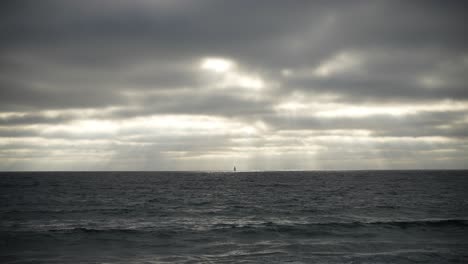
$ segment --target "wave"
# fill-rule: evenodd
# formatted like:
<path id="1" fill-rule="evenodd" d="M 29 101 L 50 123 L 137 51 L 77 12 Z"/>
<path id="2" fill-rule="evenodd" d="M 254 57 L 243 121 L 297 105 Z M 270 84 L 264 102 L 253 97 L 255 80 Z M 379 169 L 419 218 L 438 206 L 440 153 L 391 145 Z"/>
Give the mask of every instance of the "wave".
<path id="1" fill-rule="evenodd" d="M 321 222 L 299 223 L 290 223 L 286 224 L 282 223 L 267 222 L 243 224 L 221 223 L 201 227 L 197 225 L 190 226 L 180 225 L 166 226 L 148 225 L 140 227 L 135 226 L 103 227 L 88 227 L 84 226 L 72 227 L 53 227 L 28 230 L 22 230 L 27 232 L 29 231 L 42 233 L 46 232 L 63 233 L 155 233 L 162 236 L 172 236 L 177 234 L 202 233 L 212 232 L 219 233 L 225 233 L 229 232 L 251 234 L 261 234 L 274 232 L 275 233 L 284 233 L 310 235 L 329 235 L 335 232 L 353 232 L 358 229 L 374 228 L 398 228 L 402 229 L 413 228 L 443 228 L 447 227 L 464 228 L 468 227 L 468 219 L 424 219 L 420 220 L 396 221 L 375 221 L 361 222 L 357 221 L 351 222 Z M 15 230 L 3 230 L 9 232 L 14 232 Z M 21 232 L 21 230 L 16 230 L 17 232 Z"/>
<path id="2" fill-rule="evenodd" d="M 339 226 L 344 227 L 376 226 L 382 225 L 395 226 L 445 226 L 449 225 L 462 226 L 468 226 L 468 219 L 423 219 L 419 220 L 394 220 L 372 221 L 366 221 L 334 222 L 315 222 L 303 223 L 283 224 L 271 222 L 266 222 L 258 224 L 246 225 L 218 224 L 216 226 L 234 228 L 238 227 L 255 226 L 279 226 L 277 227 L 286 226 L 319 226 L 324 227 L 326 226 L 335 227 Z"/>
<path id="3" fill-rule="evenodd" d="M 88 228 L 80 227 L 76 227 L 78 228 L 64 229 L 55 229 L 50 231 L 55 232 L 67 232 L 71 233 L 75 232 L 92 233 L 100 233 L 104 232 L 113 233 L 137 233 L 141 232 L 141 230 L 133 229 L 120 229 L 116 228 L 102 229 Z"/>
<path id="4" fill-rule="evenodd" d="M 275 232 L 282 233 L 309 235 L 332 235 L 336 233 L 345 232 L 349 231 L 353 232 L 358 229 L 393 228 L 403 229 L 412 228 L 443 228 L 447 227 L 464 228 L 468 227 L 468 219 L 426 219 L 422 220 L 398 221 L 379 221 L 361 222 L 357 221 L 351 222 L 319 222 L 311 223 L 289 224 L 280 224 L 271 222 L 267 222 L 260 224 L 236 225 L 220 224 L 216 227 L 218 231 L 235 230 L 239 230 L 240 232 L 251 233 Z"/>
<path id="5" fill-rule="evenodd" d="M 467 226 L 468 224 L 468 219 L 423 219 L 421 220 L 408 220 L 398 221 L 400 220 L 392 221 L 381 221 L 361 222 L 365 225 L 387 225 L 401 227 L 408 227 L 427 226 L 437 227 L 448 226 Z"/>
<path id="6" fill-rule="evenodd" d="M 76 227 L 78 228 L 66 229 L 58 229 L 50 230 L 49 232 L 60 234 L 60 233 L 68 235 L 73 234 L 80 234 L 78 233 L 93 235 L 91 234 L 104 235 L 110 235 L 108 236 L 118 235 L 119 237 L 123 235 L 145 235 L 155 236 L 159 238 L 170 238 L 178 234 L 183 234 L 190 233 L 190 230 L 168 229 L 153 229 L 149 228 L 143 229 L 121 228 L 112 228 L 104 229 L 94 228 Z"/>
<path id="7" fill-rule="evenodd" d="M 127 213 L 139 210 L 135 208 L 85 208 L 83 209 L 43 209 L 45 210 L 38 209 L 20 210 L 16 209 L 8 210 L 0 210 L 0 213 L 5 214 L 31 214 L 35 213 L 40 214 L 53 214 L 76 213 L 86 213 L 90 212 L 101 213 Z"/>

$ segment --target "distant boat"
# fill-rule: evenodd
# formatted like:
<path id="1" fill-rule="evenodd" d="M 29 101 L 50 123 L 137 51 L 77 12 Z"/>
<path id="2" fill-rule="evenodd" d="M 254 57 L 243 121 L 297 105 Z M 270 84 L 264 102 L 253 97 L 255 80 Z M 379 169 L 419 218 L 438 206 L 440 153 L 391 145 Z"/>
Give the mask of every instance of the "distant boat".
<path id="1" fill-rule="evenodd" d="M 236 167 L 234 165 L 233 171 L 236 172 Z"/>

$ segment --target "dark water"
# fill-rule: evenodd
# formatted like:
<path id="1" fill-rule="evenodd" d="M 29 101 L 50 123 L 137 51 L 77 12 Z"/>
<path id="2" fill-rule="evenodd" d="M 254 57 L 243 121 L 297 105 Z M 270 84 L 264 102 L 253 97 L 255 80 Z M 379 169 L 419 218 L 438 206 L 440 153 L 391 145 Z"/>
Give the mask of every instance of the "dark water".
<path id="1" fill-rule="evenodd" d="M 0 263 L 468 263 L 468 171 L 354 171 L 350 172 L 262 172 L 256 173 L 88 172 L 0 173 Z"/>

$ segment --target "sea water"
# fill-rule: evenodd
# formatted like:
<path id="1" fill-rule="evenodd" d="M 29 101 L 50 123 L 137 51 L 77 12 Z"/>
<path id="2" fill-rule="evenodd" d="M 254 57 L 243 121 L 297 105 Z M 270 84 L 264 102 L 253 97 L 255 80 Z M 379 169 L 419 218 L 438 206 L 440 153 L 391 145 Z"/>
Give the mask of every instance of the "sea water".
<path id="1" fill-rule="evenodd" d="M 30 172 L 0 173 L 0 263 L 468 263 L 468 171 L 312 171 L 308 172 Z"/>

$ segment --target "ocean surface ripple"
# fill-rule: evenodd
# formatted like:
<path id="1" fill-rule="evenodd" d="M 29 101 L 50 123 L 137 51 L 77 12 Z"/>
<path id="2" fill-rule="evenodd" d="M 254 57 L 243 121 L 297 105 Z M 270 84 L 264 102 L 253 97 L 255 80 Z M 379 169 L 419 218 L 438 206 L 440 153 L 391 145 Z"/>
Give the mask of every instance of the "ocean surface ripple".
<path id="1" fill-rule="evenodd" d="M 316 171 L 298 172 L 7 172 L 0 173 L 0 263 L 468 263 L 468 171 Z"/>

